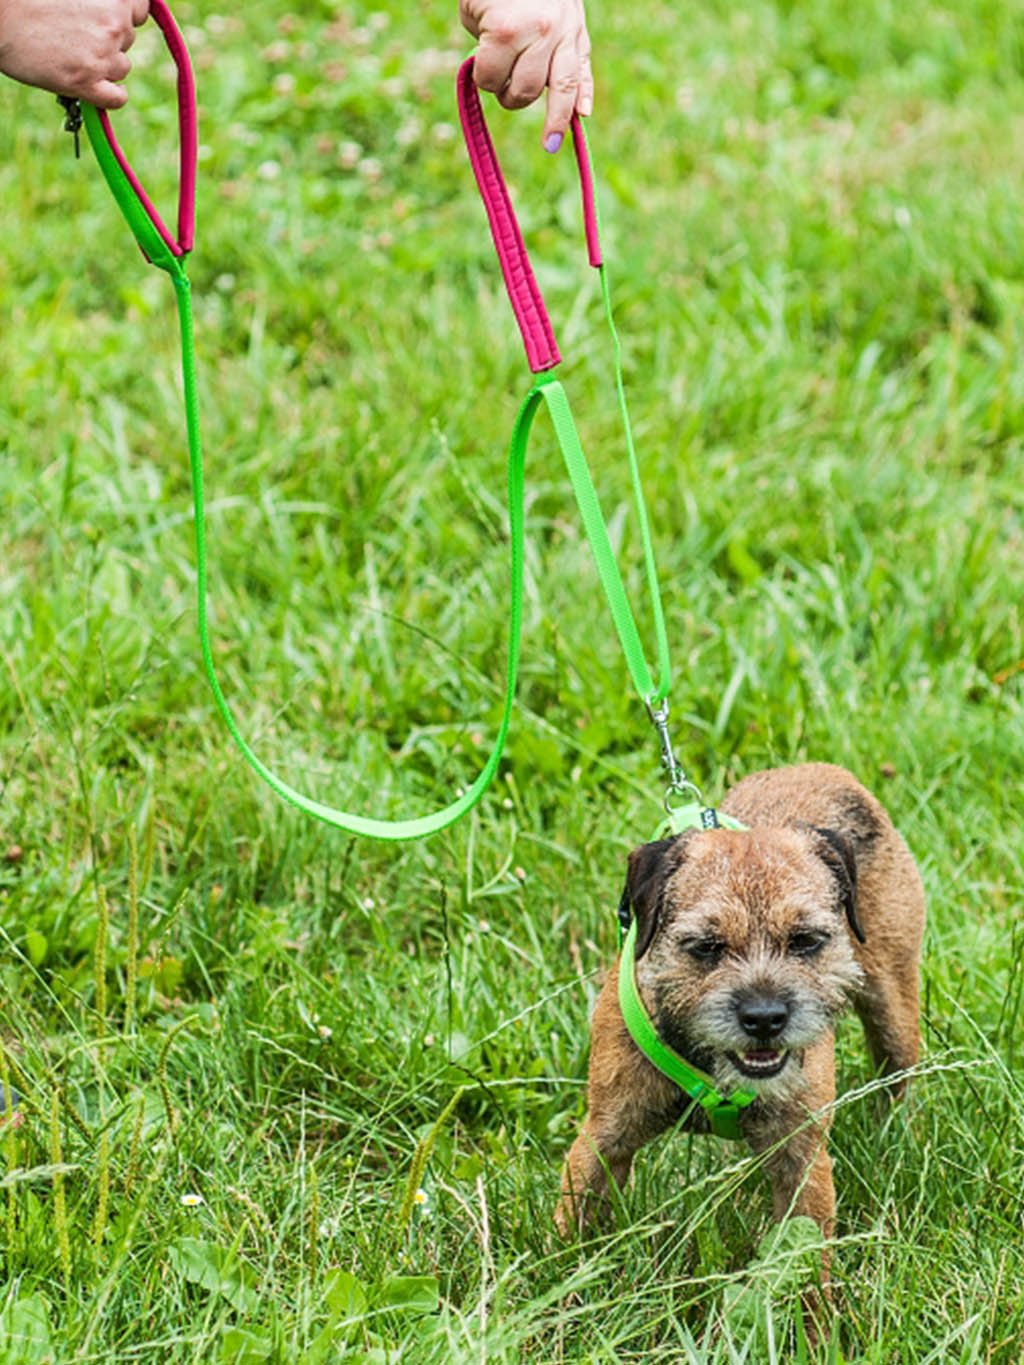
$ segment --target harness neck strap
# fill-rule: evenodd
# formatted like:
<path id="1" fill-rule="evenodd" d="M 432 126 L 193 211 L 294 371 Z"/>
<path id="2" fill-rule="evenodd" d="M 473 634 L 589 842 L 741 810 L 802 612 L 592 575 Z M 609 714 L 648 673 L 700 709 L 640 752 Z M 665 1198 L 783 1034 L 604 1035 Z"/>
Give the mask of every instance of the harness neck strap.
<path id="1" fill-rule="evenodd" d="M 635 916 L 630 915 L 630 921 L 621 948 L 618 973 L 618 999 L 624 1022 L 634 1042 L 649 1062 L 705 1111 L 713 1135 L 735 1141 L 742 1137 L 739 1121 L 741 1112 L 756 1098 L 755 1092 L 740 1087 L 726 1096 L 716 1089 L 710 1077 L 683 1057 L 661 1038 L 642 1000 L 636 983 L 635 950 L 637 923 Z M 723 826 L 741 831 L 745 826 L 723 814 L 695 803 L 670 813 L 667 831 L 659 831 L 659 838 L 664 832 L 678 834 L 687 829 L 712 829 Z"/>

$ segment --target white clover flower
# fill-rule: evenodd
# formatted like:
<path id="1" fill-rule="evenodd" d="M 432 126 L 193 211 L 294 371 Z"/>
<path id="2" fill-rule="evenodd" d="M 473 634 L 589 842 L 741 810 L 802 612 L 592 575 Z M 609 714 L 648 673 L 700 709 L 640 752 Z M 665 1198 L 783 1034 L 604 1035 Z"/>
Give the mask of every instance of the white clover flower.
<path id="1" fill-rule="evenodd" d="M 361 159 L 363 150 L 360 143 L 353 141 L 343 141 L 338 144 L 337 152 L 339 163 L 343 169 L 354 169 Z"/>

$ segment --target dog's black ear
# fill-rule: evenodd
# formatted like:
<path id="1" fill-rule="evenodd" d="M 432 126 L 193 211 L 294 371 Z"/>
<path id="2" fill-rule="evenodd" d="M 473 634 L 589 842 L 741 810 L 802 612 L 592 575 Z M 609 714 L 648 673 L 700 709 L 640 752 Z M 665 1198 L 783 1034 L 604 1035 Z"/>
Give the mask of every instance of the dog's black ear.
<path id="1" fill-rule="evenodd" d="M 620 906 L 620 921 L 625 910 L 630 908 L 637 921 L 637 935 L 635 949 L 635 959 L 639 960 L 650 945 L 658 925 L 666 883 L 683 860 L 687 839 L 685 834 L 639 846 L 629 856 L 626 885 Z"/>
<path id="2" fill-rule="evenodd" d="M 858 941 L 863 944 L 867 941 L 857 916 L 857 871 L 853 845 L 844 835 L 833 829 L 817 827 L 811 827 L 819 837 L 817 852 L 837 881 L 840 893 L 840 902 L 851 930 Z"/>

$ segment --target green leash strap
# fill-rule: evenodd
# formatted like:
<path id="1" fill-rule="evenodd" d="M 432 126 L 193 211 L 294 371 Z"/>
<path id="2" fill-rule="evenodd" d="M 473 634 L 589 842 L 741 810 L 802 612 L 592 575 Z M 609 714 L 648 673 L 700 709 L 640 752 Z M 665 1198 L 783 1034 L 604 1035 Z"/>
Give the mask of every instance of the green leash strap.
<path id="1" fill-rule="evenodd" d="M 416 818 L 384 820 L 342 810 L 309 798 L 281 778 L 259 758 L 243 736 L 221 688 L 214 666 L 207 609 L 208 560 L 205 525 L 204 479 L 196 381 L 192 315 L 189 282 L 183 270 L 172 274 L 177 298 L 182 341 L 184 387 L 194 508 L 199 633 L 204 668 L 218 709 L 234 741 L 251 767 L 278 795 L 303 812 L 348 833 L 392 841 L 417 839 L 439 832 L 459 819 L 477 804 L 495 776 L 505 744 L 515 697 L 520 652 L 524 571 L 525 517 L 525 465 L 529 434 L 540 399 L 532 390 L 519 410 L 513 429 L 508 458 L 508 491 L 510 547 L 510 607 L 505 695 L 497 737 L 486 763 L 471 786 L 455 800 L 439 810 Z"/>
<path id="2" fill-rule="evenodd" d="M 671 669 L 667 631 L 660 593 L 654 550 L 625 390 L 621 345 L 614 319 L 607 266 L 602 262 L 598 267 L 605 316 L 613 347 L 613 363 L 617 401 L 625 438 L 628 464 L 636 514 L 641 539 L 650 608 L 654 626 L 658 665 L 658 683 L 654 685 L 644 663 L 644 671 L 649 682 L 648 691 L 641 687 L 640 670 L 627 660 L 635 687 L 651 714 L 666 703 L 671 683 Z M 599 212 L 595 197 L 595 214 Z"/>
<path id="3" fill-rule="evenodd" d="M 194 522 L 197 574 L 197 606 L 200 643 L 204 668 L 218 711 L 246 762 L 269 787 L 297 809 L 347 833 L 392 841 L 418 839 L 441 831 L 470 811 L 481 799 L 497 772 L 510 724 L 516 690 L 520 652 L 524 573 L 525 520 L 525 465 L 529 434 L 542 395 L 532 390 L 517 413 L 507 458 L 510 552 L 510 603 L 505 693 L 497 737 L 487 761 L 472 785 L 457 799 L 440 809 L 416 818 L 384 820 L 336 808 L 310 798 L 285 781 L 260 759 L 242 734 L 219 683 L 213 659 L 208 613 L 208 560 L 205 521 L 205 495 L 196 380 L 191 295 L 188 278 L 182 268 L 171 272 L 177 298 L 182 344 L 183 375 L 190 464 L 195 515 Z"/>
<path id="4" fill-rule="evenodd" d="M 180 332 L 184 399 L 194 511 L 197 611 L 202 661 L 215 704 L 234 741 L 251 769 L 279 796 L 303 812 L 348 833 L 392 841 L 422 838 L 445 829 L 476 806 L 497 772 L 509 728 L 517 684 L 523 608 L 525 521 L 525 469 L 530 431 L 541 401 L 548 408 L 634 687 L 647 703 L 663 701 L 668 689 L 668 649 L 647 520 L 626 406 L 618 341 L 614 333 L 607 276 L 601 265 L 602 292 L 615 346 L 616 388 L 626 431 L 632 483 L 637 503 L 658 641 L 660 679 L 653 681 L 615 558 L 588 465 L 562 385 L 548 373 L 539 376 L 520 407 L 513 428 L 508 455 L 510 562 L 510 607 L 504 703 L 494 747 L 476 779 L 458 798 L 436 811 L 414 818 L 383 820 L 340 809 L 305 796 L 261 761 L 244 737 L 220 685 L 213 658 L 208 613 L 208 556 L 202 447 L 191 292 L 184 260 L 192 244 L 191 221 L 172 238 L 117 146 L 107 116 L 89 106 L 82 107 L 84 125 L 102 171 L 122 213 L 148 260 L 169 274 L 175 290 Z M 153 9 L 179 67 L 179 109 L 182 144 L 182 203 L 194 186 L 195 138 L 195 100 L 187 51 L 163 0 L 153 0 Z M 190 207 L 179 204 L 179 224 L 189 217 Z"/>
<path id="5" fill-rule="evenodd" d="M 545 399 L 557 441 L 563 456 L 602 588 L 604 592 L 632 682 L 641 700 L 661 701 L 669 683 L 668 667 L 662 668 L 659 684 L 654 682 L 609 537 L 597 492 L 563 386 L 550 376 L 542 376 L 535 383 L 534 392 L 540 392 Z M 646 548 L 650 548 L 650 539 L 645 523 L 641 522 Z M 637 468 L 636 479 L 639 488 L 639 472 Z M 631 456 L 632 465 L 636 465 L 635 456 Z M 660 621 L 660 600 L 657 607 Z"/>
<path id="6" fill-rule="evenodd" d="M 641 998 L 636 981 L 635 951 L 637 924 L 635 916 L 631 916 L 629 926 L 621 945 L 618 973 L 618 1001 L 625 1024 L 633 1040 L 648 1061 L 704 1110 L 714 1136 L 732 1140 L 741 1140 L 740 1117 L 742 1112 L 756 1097 L 755 1092 L 740 1088 L 725 1096 L 716 1089 L 710 1077 L 687 1061 L 661 1038 Z M 706 830 L 721 827 L 737 830 L 745 829 L 742 823 L 696 802 L 671 812 L 667 825 L 657 831 L 656 838 L 690 829 Z"/>
<path id="7" fill-rule="evenodd" d="M 599 574 L 634 687 L 650 712 L 665 710 L 671 677 L 668 641 L 649 524 L 625 392 L 621 347 L 614 321 L 609 280 L 600 241 L 600 218 L 587 139 L 582 120 L 574 115 L 570 125 L 581 190 L 584 233 L 589 264 L 598 271 L 605 316 L 613 347 L 614 386 L 624 434 L 634 505 L 642 545 L 647 591 L 657 650 L 657 681 L 652 677 L 629 603 L 623 588 L 596 495 L 567 402 L 548 402 L 557 437 L 565 457 Z M 475 58 L 469 57 L 460 67 L 456 80 L 457 102 L 466 148 L 488 220 L 495 250 L 530 368 L 540 376 L 561 364 L 561 357 L 543 296 L 537 283 L 487 123 L 474 77 Z"/>

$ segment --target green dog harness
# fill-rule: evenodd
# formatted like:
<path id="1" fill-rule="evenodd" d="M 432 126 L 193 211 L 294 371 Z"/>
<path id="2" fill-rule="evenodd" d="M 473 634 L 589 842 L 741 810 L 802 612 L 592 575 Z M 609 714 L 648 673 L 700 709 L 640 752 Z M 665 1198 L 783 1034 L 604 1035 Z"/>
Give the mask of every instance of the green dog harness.
<path id="1" fill-rule="evenodd" d="M 636 983 L 635 956 L 637 920 L 629 911 L 629 922 L 620 924 L 625 933 L 621 948 L 618 977 L 618 999 L 624 1022 L 634 1042 L 650 1063 L 683 1091 L 686 1096 L 704 1110 L 713 1134 L 724 1139 L 739 1140 L 742 1136 L 739 1124 L 740 1114 L 756 1097 L 755 1092 L 739 1088 L 724 1096 L 715 1087 L 710 1077 L 686 1060 L 661 1038 L 642 1000 Z M 724 827 L 735 830 L 746 828 L 739 822 L 699 803 L 693 803 L 671 812 L 667 824 L 657 833 L 679 834 L 689 829 L 708 830 Z"/>

